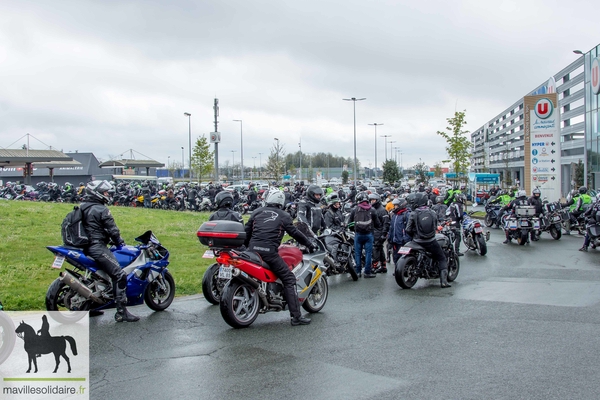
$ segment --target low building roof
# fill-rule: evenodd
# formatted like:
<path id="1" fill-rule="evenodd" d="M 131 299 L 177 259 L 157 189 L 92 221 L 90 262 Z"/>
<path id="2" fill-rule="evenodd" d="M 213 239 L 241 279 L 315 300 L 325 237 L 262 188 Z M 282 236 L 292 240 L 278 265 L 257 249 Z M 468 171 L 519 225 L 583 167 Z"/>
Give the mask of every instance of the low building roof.
<path id="1" fill-rule="evenodd" d="M 52 162 L 56 161 L 61 162 L 73 161 L 72 157 L 68 156 L 62 152 L 57 150 L 43 150 L 21 149 L 4 149 L 0 148 L 0 167 L 24 167 L 27 163 L 46 162 Z"/>

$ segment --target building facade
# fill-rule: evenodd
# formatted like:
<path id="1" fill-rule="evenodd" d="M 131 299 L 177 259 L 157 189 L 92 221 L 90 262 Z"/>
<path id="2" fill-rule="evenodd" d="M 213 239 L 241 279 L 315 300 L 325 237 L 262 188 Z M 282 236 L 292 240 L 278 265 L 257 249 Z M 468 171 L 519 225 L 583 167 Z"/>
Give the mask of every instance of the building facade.
<path id="1" fill-rule="evenodd" d="M 585 67 L 585 113 L 586 135 L 586 149 L 588 164 L 588 186 L 592 188 L 600 188 L 600 140 L 599 142 L 600 129 L 600 44 L 584 55 Z"/>
<path id="2" fill-rule="evenodd" d="M 560 117 L 561 139 L 561 160 L 562 193 L 566 194 L 573 186 L 578 161 L 584 162 L 586 151 L 584 138 L 586 132 L 592 132 L 586 125 L 587 94 L 586 70 L 583 65 L 587 55 L 577 59 L 501 112 L 471 134 L 472 148 L 471 172 L 481 172 L 498 173 L 504 186 L 516 185 L 524 188 L 523 182 L 525 165 L 524 143 L 524 96 L 556 92 L 558 94 Z M 588 147 L 594 145 L 588 139 Z"/>

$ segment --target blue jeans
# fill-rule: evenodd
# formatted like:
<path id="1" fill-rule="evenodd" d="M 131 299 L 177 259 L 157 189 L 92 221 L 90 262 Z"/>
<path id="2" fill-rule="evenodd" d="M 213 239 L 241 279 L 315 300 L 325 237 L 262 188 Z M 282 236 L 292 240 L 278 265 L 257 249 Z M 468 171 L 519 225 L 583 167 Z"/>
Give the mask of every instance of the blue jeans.
<path id="1" fill-rule="evenodd" d="M 371 271 L 372 263 L 372 255 L 373 249 L 374 237 L 372 233 L 367 234 L 359 233 L 355 233 L 354 242 L 355 259 L 356 265 L 356 272 L 360 273 L 362 268 L 361 261 L 362 251 L 364 247 L 365 253 L 365 274 L 369 274 L 373 272 Z"/>

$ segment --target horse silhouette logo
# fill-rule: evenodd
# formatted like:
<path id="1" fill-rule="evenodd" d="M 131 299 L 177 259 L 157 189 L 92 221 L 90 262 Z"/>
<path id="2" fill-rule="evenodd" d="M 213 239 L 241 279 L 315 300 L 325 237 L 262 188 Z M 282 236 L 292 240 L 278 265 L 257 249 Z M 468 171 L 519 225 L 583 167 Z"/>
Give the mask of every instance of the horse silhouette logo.
<path id="1" fill-rule="evenodd" d="M 75 339 L 70 336 L 51 336 L 49 330 L 49 324 L 46 315 L 42 315 L 42 328 L 36 333 L 33 327 L 27 324 L 23 320 L 15 330 L 18 337 L 24 340 L 24 348 L 28 356 L 29 369 L 25 372 L 30 374 L 32 361 L 35 368 L 34 374 L 38 372 L 37 361 L 37 357 L 47 354 L 53 353 L 56 365 L 53 373 L 57 372 L 60 362 L 61 355 L 67 363 L 68 367 L 68 373 L 71 372 L 70 358 L 66 355 L 66 343 L 69 342 L 73 355 L 77 356 L 77 348 Z"/>

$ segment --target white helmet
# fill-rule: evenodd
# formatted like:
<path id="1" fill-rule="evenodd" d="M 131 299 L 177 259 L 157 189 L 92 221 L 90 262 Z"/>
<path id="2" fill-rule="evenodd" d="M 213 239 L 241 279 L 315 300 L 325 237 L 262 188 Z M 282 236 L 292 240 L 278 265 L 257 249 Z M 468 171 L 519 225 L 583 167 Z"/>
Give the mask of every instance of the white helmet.
<path id="1" fill-rule="evenodd" d="M 269 205 L 269 204 L 277 206 L 280 208 L 283 208 L 285 204 L 285 196 L 284 194 L 281 190 L 278 189 L 274 190 L 270 190 L 267 195 L 265 199 L 265 204 Z"/>
<path id="2" fill-rule="evenodd" d="M 515 197 L 526 197 L 526 191 L 524 190 L 520 190 L 517 192 L 517 196 Z"/>

